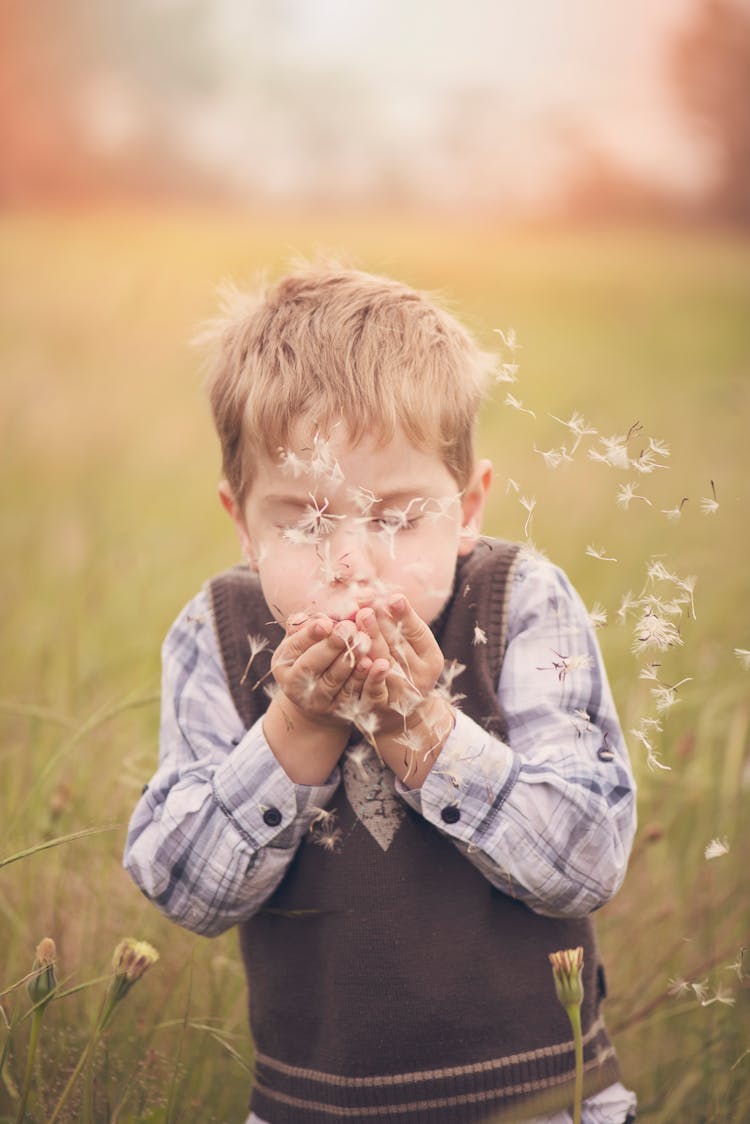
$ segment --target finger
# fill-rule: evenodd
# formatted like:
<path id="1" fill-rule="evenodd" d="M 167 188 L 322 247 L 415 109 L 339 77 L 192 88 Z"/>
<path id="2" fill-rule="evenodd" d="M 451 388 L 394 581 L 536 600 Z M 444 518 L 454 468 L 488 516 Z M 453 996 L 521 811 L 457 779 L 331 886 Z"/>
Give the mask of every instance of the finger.
<path id="1" fill-rule="evenodd" d="M 336 624 L 331 633 L 307 649 L 294 663 L 287 680 L 290 689 L 297 689 L 310 699 L 318 689 L 329 701 L 337 694 L 354 669 L 358 658 L 358 632 L 351 621 L 343 621 Z M 369 646 L 369 638 L 362 636 L 362 642 Z"/>
<path id="2" fill-rule="evenodd" d="M 389 658 L 389 647 L 382 633 L 377 615 L 372 607 L 366 607 L 357 612 L 356 621 L 357 627 L 369 637 L 371 642 L 369 653 L 372 658 Z"/>
<path id="3" fill-rule="evenodd" d="M 333 631 L 335 622 L 330 618 L 322 616 L 317 618 L 293 619 L 287 622 L 287 635 L 277 649 L 275 654 L 285 660 L 293 662 L 314 645 L 330 636 Z"/>
<path id="4" fill-rule="evenodd" d="M 388 705 L 388 689 L 386 683 L 386 679 L 391 668 L 390 660 L 377 658 L 372 663 L 367 672 L 360 694 L 364 709 L 377 708 L 382 709 Z"/>
<path id="5" fill-rule="evenodd" d="M 420 658 L 428 655 L 437 644 L 435 638 L 427 623 L 416 613 L 404 595 L 396 594 L 388 599 L 380 622 L 383 635 L 390 643 L 393 639 L 402 641 L 409 645 Z"/>

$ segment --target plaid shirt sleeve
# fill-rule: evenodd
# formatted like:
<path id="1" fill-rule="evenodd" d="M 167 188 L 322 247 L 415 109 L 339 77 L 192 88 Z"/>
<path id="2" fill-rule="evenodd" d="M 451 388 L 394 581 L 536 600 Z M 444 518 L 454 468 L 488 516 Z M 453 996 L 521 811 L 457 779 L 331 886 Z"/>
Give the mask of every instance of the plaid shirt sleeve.
<path id="1" fill-rule="evenodd" d="M 467 857 L 496 887 L 514 896 L 539 913 L 552 916 L 583 916 L 604 905 L 622 884 L 635 829 L 635 784 L 600 652 L 587 611 L 563 572 L 546 561 L 528 555 L 518 564 L 510 597 L 508 643 L 498 687 L 498 698 L 508 721 L 508 744 L 503 744 L 459 711 L 454 729 L 421 789 L 411 791 L 397 783 L 402 797 L 440 830 L 451 836 Z"/>
<path id="2" fill-rule="evenodd" d="M 329 802 L 341 778 L 337 769 L 323 786 L 299 786 L 289 779 L 267 744 L 259 721 L 247 732 L 228 693 L 206 596 L 203 591 L 183 610 L 167 636 L 162 651 L 163 670 L 159 768 L 143 792 L 129 825 L 124 862 L 135 882 L 168 918 L 202 935 L 214 935 L 253 915 L 279 884 L 309 824 L 313 811 Z"/>

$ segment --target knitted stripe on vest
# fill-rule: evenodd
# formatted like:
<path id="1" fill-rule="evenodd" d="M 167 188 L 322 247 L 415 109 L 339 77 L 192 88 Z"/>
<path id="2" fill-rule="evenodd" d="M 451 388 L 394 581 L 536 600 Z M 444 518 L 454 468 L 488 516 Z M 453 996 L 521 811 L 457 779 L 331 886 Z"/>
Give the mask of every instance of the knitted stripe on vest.
<path id="1" fill-rule="evenodd" d="M 277 890 L 239 932 L 251 993 L 251 1022 L 257 1050 L 252 1109 L 273 1124 L 314 1124 L 342 1120 L 393 1119 L 407 1124 L 489 1120 L 509 1106 L 530 1105 L 538 1093 L 559 1091 L 556 1104 L 570 1102 L 575 1059 L 568 1021 L 555 996 L 547 953 L 562 948 L 584 945 L 584 1027 L 587 1095 L 619 1078 L 618 1066 L 599 1011 L 605 985 L 590 920 L 545 918 L 490 885 L 450 840 L 396 797 L 392 774 L 372 754 L 362 766 L 343 758 L 343 781 L 330 804 L 340 836 L 334 852 L 316 846 L 314 833 L 304 839 Z M 504 648 L 508 598 L 518 547 L 495 540 L 485 540 L 458 566 L 452 597 L 434 628 L 446 658 L 466 665 L 455 686 L 467 696 L 460 706 L 479 724 L 504 737 L 505 723 L 495 693 Z M 209 588 L 222 659 L 236 708 L 248 727 L 266 710 L 267 699 L 258 683 L 270 665 L 270 651 L 259 654 L 242 684 L 249 654 L 247 633 L 264 634 L 274 648 L 281 637 L 253 574 L 239 567 L 212 580 Z M 487 644 L 472 644 L 477 624 L 487 635 Z M 488 828 L 498 810 L 498 799 L 488 811 Z"/>

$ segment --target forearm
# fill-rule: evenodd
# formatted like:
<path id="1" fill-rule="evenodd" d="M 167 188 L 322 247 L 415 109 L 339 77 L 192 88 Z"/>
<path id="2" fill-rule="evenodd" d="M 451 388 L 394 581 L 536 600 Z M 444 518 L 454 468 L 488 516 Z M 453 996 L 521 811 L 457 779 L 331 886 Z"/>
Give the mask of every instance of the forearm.
<path id="1" fill-rule="evenodd" d="M 274 697 L 263 719 L 263 730 L 269 746 L 290 780 L 299 785 L 322 785 L 333 771 L 349 737 L 350 726 L 340 721 L 316 720 L 307 715 L 289 699 L 279 692 Z"/>
<path id="2" fill-rule="evenodd" d="M 455 722 L 455 713 L 449 704 L 440 697 L 431 695 L 423 699 L 409 715 L 401 719 L 396 716 L 395 720 L 375 734 L 375 744 L 382 758 L 407 789 L 418 789 L 422 787 L 427 777 L 438 761 Z"/>
<path id="3" fill-rule="evenodd" d="M 309 825 L 313 811 L 329 801 L 339 781 L 336 772 L 324 784 L 307 786 L 293 783 L 273 755 L 258 723 L 222 761 L 203 759 L 183 767 L 163 766 L 152 780 L 133 812 L 123 862 L 138 886 L 166 916 L 182 926 L 205 935 L 215 935 L 255 913 L 278 885 Z"/>
<path id="4" fill-rule="evenodd" d="M 594 764 L 587 764 L 588 754 L 560 744 L 539 747 L 531 761 L 487 733 L 464 714 L 459 714 L 441 755 L 420 790 L 410 791 L 403 785 L 397 785 L 404 799 L 442 832 L 449 835 L 466 856 L 495 887 L 518 898 L 538 913 L 556 916 L 583 916 L 602 906 L 617 891 L 624 877 L 635 824 L 633 788 L 605 781 L 603 764 L 592 754 Z"/>

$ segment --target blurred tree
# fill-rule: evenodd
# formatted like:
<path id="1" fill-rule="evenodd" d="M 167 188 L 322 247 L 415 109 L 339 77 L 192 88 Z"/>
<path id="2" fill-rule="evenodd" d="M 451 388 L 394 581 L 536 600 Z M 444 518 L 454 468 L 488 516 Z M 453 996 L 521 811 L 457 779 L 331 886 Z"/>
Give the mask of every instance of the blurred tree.
<path id="1" fill-rule="evenodd" d="M 750 10 L 744 0 L 702 0 L 692 21 L 676 39 L 672 52 L 672 69 L 678 95 L 699 129 L 712 145 L 716 153 L 717 169 L 715 184 L 707 201 L 712 212 L 717 217 L 750 226 Z"/>

